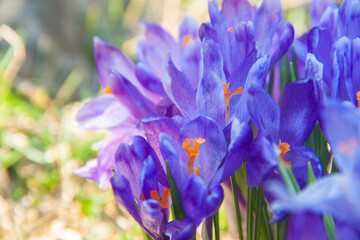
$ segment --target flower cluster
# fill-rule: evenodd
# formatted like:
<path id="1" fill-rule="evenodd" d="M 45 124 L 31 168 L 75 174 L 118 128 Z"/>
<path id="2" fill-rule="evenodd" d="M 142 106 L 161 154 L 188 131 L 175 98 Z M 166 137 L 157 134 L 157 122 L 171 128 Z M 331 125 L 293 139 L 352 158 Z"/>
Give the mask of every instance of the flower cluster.
<path id="1" fill-rule="evenodd" d="M 203 222 L 207 237 L 212 237 L 212 220 L 217 231 L 218 211 L 224 199 L 224 187 L 233 191 L 238 222 L 239 238 L 243 238 L 241 218 L 246 220 L 248 239 L 261 233 L 264 240 L 280 234 L 269 225 L 269 212 L 272 216 L 271 224 L 283 224 L 287 230 L 284 234 L 290 239 L 360 239 L 360 208 L 357 203 L 360 198 L 359 182 L 360 159 L 356 156 L 360 148 L 360 113 L 358 109 L 360 100 L 360 2 L 356 0 L 345 0 L 339 8 L 332 0 L 313 0 L 311 8 L 311 29 L 302 37 L 296 38 L 292 24 L 284 21 L 280 0 L 264 0 L 258 8 L 245 0 L 224 0 L 220 11 L 217 1 L 208 0 L 210 21 L 199 26 L 193 18 L 185 17 L 180 26 L 178 42 L 156 23 L 142 22 L 145 38 L 137 43 L 137 56 L 139 61 L 135 64 L 116 48 L 98 38 L 94 38 L 96 67 L 104 93 L 84 105 L 77 118 L 81 126 L 88 129 L 107 129 L 111 133 L 106 139 L 93 145 L 100 155 L 75 172 L 79 176 L 91 179 L 105 189 L 110 182 L 116 199 L 140 225 L 150 239 L 192 239 L 198 226 Z M 246 216 L 240 212 L 247 210 Z"/>

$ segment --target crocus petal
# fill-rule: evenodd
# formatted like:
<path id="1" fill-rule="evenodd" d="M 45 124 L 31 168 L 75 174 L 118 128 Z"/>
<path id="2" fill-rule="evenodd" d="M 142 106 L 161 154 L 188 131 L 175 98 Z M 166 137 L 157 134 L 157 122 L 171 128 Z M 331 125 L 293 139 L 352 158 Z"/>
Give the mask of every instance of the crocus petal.
<path id="1" fill-rule="evenodd" d="M 232 113 L 234 112 L 234 116 L 240 120 L 240 122 L 248 122 L 250 119 L 250 117 L 247 106 L 248 106 L 249 90 L 252 86 L 254 87 L 265 89 L 266 81 L 265 82 L 269 69 L 269 65 L 270 61 L 268 56 L 264 56 L 256 60 L 256 61 L 251 67 L 246 77 L 246 81 L 243 92 L 240 97 L 240 101 L 237 99 L 238 95 L 236 95 L 230 99 L 230 112 L 229 123 L 232 119 Z M 230 86 L 231 88 L 231 83 Z"/>
<path id="2" fill-rule="evenodd" d="M 270 141 L 263 137 L 257 137 L 254 141 L 249 151 L 246 162 L 247 176 L 247 184 L 252 187 L 260 186 L 271 174 L 278 164 L 278 159 L 275 153 L 273 144 Z"/>
<path id="3" fill-rule="evenodd" d="M 200 223 L 205 216 L 204 209 L 203 207 L 207 196 L 208 190 L 203 180 L 199 177 L 194 175 L 189 175 L 186 179 L 182 186 L 180 192 L 183 205 L 186 215 L 190 218 L 194 219 L 198 219 Z"/>
<path id="4" fill-rule="evenodd" d="M 351 70 L 352 66 L 351 61 L 351 41 L 347 37 L 343 37 L 337 41 L 333 44 L 331 56 L 332 56 L 332 78 L 333 76 L 331 87 L 331 96 L 335 97 L 344 101 L 351 101 L 355 103 L 355 98 L 351 76 Z"/>
<path id="5" fill-rule="evenodd" d="M 146 159 L 149 157 L 151 157 L 153 163 L 156 167 L 156 171 L 158 176 L 158 180 L 163 186 L 167 187 L 168 183 L 166 174 L 165 170 L 166 168 L 165 163 L 164 161 L 160 161 L 154 150 L 152 149 L 150 145 L 143 137 L 139 136 L 134 136 L 132 139 L 132 144 L 133 148 L 137 155 L 141 159 Z M 151 165 L 150 163 L 147 165 Z"/>
<path id="6" fill-rule="evenodd" d="M 200 164 L 200 175 L 207 185 L 209 183 L 216 172 L 218 168 L 222 162 L 226 154 L 227 150 L 227 146 L 225 138 L 220 125 L 210 118 L 201 115 L 186 123 L 180 130 L 181 138 L 181 143 L 186 139 L 192 139 L 201 138 L 205 139 L 205 142 L 199 146 L 200 154 L 196 158 L 194 167 L 197 168 Z"/>
<path id="7" fill-rule="evenodd" d="M 94 43 L 94 50 L 96 66 L 100 81 L 103 88 L 105 88 L 108 82 L 110 76 L 108 76 L 112 73 L 113 69 L 122 74 L 126 78 L 130 80 L 133 84 L 137 82 L 134 71 L 135 67 L 134 63 L 124 55 L 121 51 L 97 37 L 94 37 L 93 41 Z"/>
<path id="8" fill-rule="evenodd" d="M 277 142 L 279 136 L 278 135 L 280 124 L 280 110 L 278 106 L 272 97 L 263 89 L 256 87 L 251 87 L 249 90 L 248 109 L 251 119 L 259 133 L 267 138 L 272 141 Z"/>
<path id="9" fill-rule="evenodd" d="M 203 78 L 200 83 L 196 98 L 197 98 L 197 103 L 200 109 L 200 114 L 205 115 L 213 119 L 223 127 L 225 126 L 226 113 L 224 95 L 224 91 L 221 80 L 213 71 L 208 71 Z"/>
<path id="10" fill-rule="evenodd" d="M 160 149 L 164 160 L 165 158 L 168 162 L 170 170 L 177 186 L 180 187 L 182 184 L 187 173 L 187 166 L 184 165 L 183 161 L 180 161 L 180 159 L 186 159 L 186 155 L 182 155 L 182 152 L 178 143 L 172 138 L 168 135 L 164 133 L 161 133 L 159 137 L 160 141 Z"/>
<path id="11" fill-rule="evenodd" d="M 271 56 L 271 63 L 270 65 L 272 66 L 279 61 L 288 50 L 294 39 L 294 29 L 291 23 L 286 23 L 282 32 L 279 42 L 279 46 Z"/>
<path id="12" fill-rule="evenodd" d="M 142 22 L 140 25 L 144 27 L 144 33 L 147 40 L 151 42 L 160 49 L 163 53 L 163 55 L 166 55 L 170 53 L 176 66 L 179 66 L 180 60 L 180 56 L 179 49 L 176 42 L 171 35 L 167 32 L 159 25 L 155 23 L 149 22 Z"/>
<path id="13" fill-rule="evenodd" d="M 94 181 L 98 183 L 99 183 L 98 168 L 98 161 L 97 159 L 93 159 L 86 162 L 86 165 L 78 169 L 74 170 L 74 174 L 75 174 L 83 178 L 86 178 Z"/>
<path id="14" fill-rule="evenodd" d="M 164 88 L 170 98 L 179 109 L 182 112 L 183 116 L 190 119 L 194 117 L 198 114 L 198 109 L 197 109 L 195 93 L 190 83 L 184 74 L 177 69 L 169 57 L 165 64 L 165 75 L 163 79 Z"/>
<path id="15" fill-rule="evenodd" d="M 111 183 L 113 191 L 116 201 L 122 205 L 137 222 L 142 226 L 142 222 L 139 214 L 136 208 L 133 195 L 131 191 L 130 185 L 128 180 L 123 176 L 120 174 L 115 174 L 111 179 Z"/>
<path id="16" fill-rule="evenodd" d="M 200 25 L 199 32 L 199 36 L 202 42 L 205 39 L 211 39 L 216 42 L 218 42 L 217 39 L 217 33 L 215 29 L 213 28 L 212 27 L 210 23 L 203 23 Z"/>
<path id="17" fill-rule="evenodd" d="M 340 29 L 342 30 L 342 35 L 344 35 L 352 39 L 357 37 L 360 36 L 360 2 L 357 0 L 345 0 L 341 5 L 339 9 L 339 17 L 341 25 Z"/>
<path id="18" fill-rule="evenodd" d="M 145 135 L 148 142 L 154 150 L 156 152 L 157 156 L 161 157 L 161 153 L 159 145 L 159 137 L 160 133 L 165 133 L 172 137 L 173 139 L 178 140 L 180 137 L 180 130 L 176 122 L 170 118 L 154 116 L 150 116 L 152 117 L 146 117 L 142 119 L 141 123 L 142 127 L 145 132 Z"/>
<path id="19" fill-rule="evenodd" d="M 337 222 L 339 223 L 336 223 L 336 239 L 339 240 L 356 239 L 360 239 L 360 234 L 359 230 L 356 226 L 352 226 L 349 224 L 341 222 Z"/>
<path id="20" fill-rule="evenodd" d="M 323 127 L 324 133 L 331 147 L 331 151 L 335 154 L 335 158 L 337 165 L 339 169 L 345 172 L 350 173 L 355 170 L 354 168 L 358 161 L 358 157 L 359 147 L 358 147 L 360 136 L 360 116 L 358 110 L 352 106 L 345 105 L 338 102 L 333 102 L 328 105 L 323 111 L 321 115 L 322 117 Z"/>
<path id="21" fill-rule="evenodd" d="M 163 53 L 154 45 L 154 44 L 148 41 L 144 40 L 140 40 L 137 44 L 137 54 L 139 61 L 145 64 L 154 72 L 156 76 L 161 77 L 162 75 L 162 67 L 163 58 L 167 55 Z"/>
<path id="22" fill-rule="evenodd" d="M 185 74 L 189 81 L 193 89 L 196 90 L 198 86 L 200 77 L 202 74 L 202 65 L 201 42 L 197 40 L 195 41 L 191 41 L 187 43 L 183 50 L 182 55 L 181 65 L 183 73 Z"/>
<path id="23" fill-rule="evenodd" d="M 139 119 L 146 115 L 153 114 L 155 111 L 155 107 L 153 103 L 148 99 L 141 94 L 134 85 L 123 76 L 117 72 L 113 72 L 110 76 L 109 84 L 112 91 L 114 95 L 118 98 L 120 102 L 126 106 L 133 116 Z"/>
<path id="24" fill-rule="evenodd" d="M 255 34 L 255 38 L 258 44 L 262 55 L 268 53 L 270 49 L 273 36 L 275 33 L 279 25 L 283 19 L 281 6 L 280 1 L 276 0 L 264 0 L 261 5 L 256 14 L 254 24 Z"/>
<path id="25" fill-rule="evenodd" d="M 287 232 L 287 239 L 290 240 L 316 239 L 323 240 L 327 240 L 328 238 L 327 234 L 322 217 L 316 214 L 309 212 L 302 213 L 296 213 L 291 216 Z"/>
<path id="26" fill-rule="evenodd" d="M 105 94 L 95 98 L 88 102 L 83 107 L 78 113 L 76 117 L 79 123 L 80 127 L 93 130 L 98 129 L 111 128 L 116 126 L 122 123 L 135 122 L 131 115 L 129 111 L 119 102 L 117 98 L 109 94 Z"/>
<path id="27" fill-rule="evenodd" d="M 298 183 L 301 188 L 305 187 L 307 183 L 308 167 L 308 162 L 310 162 L 315 176 L 317 178 L 321 176 L 322 174 L 322 166 L 320 161 L 318 157 L 310 148 L 303 146 L 291 146 L 290 144 L 290 151 L 285 154 L 284 159 L 286 161 L 290 162 L 293 172 Z"/>
<path id="28" fill-rule="evenodd" d="M 315 27 L 310 30 L 308 34 L 308 39 L 307 43 L 308 47 L 308 51 L 309 53 L 313 53 L 315 55 L 316 59 L 324 64 L 323 75 L 324 81 L 326 85 L 325 88 L 325 92 L 329 92 L 328 86 L 329 87 L 331 83 L 331 65 L 332 67 L 330 52 L 331 54 L 331 49 L 333 42 L 333 40 L 332 35 L 330 30 L 326 28 Z"/>
<path id="29" fill-rule="evenodd" d="M 251 143 L 253 139 L 252 128 L 246 123 L 240 123 L 238 119 L 233 119 L 231 127 L 231 141 L 228 148 L 228 154 L 224 163 L 222 167 L 222 174 L 220 182 L 222 182 L 229 178 L 241 165 L 249 149 Z"/>
<path id="30" fill-rule="evenodd" d="M 224 0 L 222 6 L 221 13 L 228 22 L 233 26 L 237 23 L 244 21 L 246 21 L 253 20 L 255 16 L 255 12 L 256 8 L 254 5 L 254 7 L 246 0 Z"/>
<path id="31" fill-rule="evenodd" d="M 257 55 L 256 43 L 254 37 L 254 27 L 253 22 L 249 21 L 247 22 L 241 22 L 235 26 L 234 33 L 236 42 L 237 50 L 235 51 L 238 56 L 240 64 L 241 63 L 245 61 L 249 61 L 249 57 L 248 55 L 252 54 Z"/>
<path id="32" fill-rule="evenodd" d="M 203 217 L 206 218 L 212 216 L 218 211 L 223 201 L 224 197 L 224 192 L 222 187 L 221 184 L 216 184 L 210 186 L 207 194 L 205 203 L 203 207 L 205 216 Z"/>
<path id="33" fill-rule="evenodd" d="M 202 43 L 203 52 L 204 56 L 203 55 L 204 67 L 204 74 L 205 74 L 209 71 L 211 71 L 215 73 L 220 79 L 222 79 L 226 76 L 224 76 L 223 67 L 223 60 L 221 52 L 219 46 L 216 42 L 211 39 L 204 39 Z"/>
<path id="34" fill-rule="evenodd" d="M 280 129 L 280 136 L 281 140 L 290 144 L 302 145 L 309 137 L 315 125 L 317 118 L 317 111 L 316 98 L 315 93 L 314 84 L 313 80 L 305 79 L 286 84 L 284 90 L 281 110 Z"/>
<path id="35" fill-rule="evenodd" d="M 231 56 L 233 53 L 232 45 L 232 41 L 235 41 L 234 34 L 228 31 L 229 26 L 230 27 L 222 15 L 221 15 L 217 1 L 211 0 L 209 0 L 208 3 L 209 14 L 211 22 L 212 27 L 216 30 L 217 38 L 223 57 L 224 63 L 225 69 L 224 67 L 225 74 L 230 75 L 233 71 L 233 64 Z"/>
<path id="36" fill-rule="evenodd" d="M 132 146 L 125 144 L 120 144 L 115 154 L 115 163 L 117 172 L 123 176 L 130 181 L 131 191 L 135 198 L 139 199 L 141 195 L 141 173 L 143 165 L 143 160 L 138 157 L 135 152 Z"/>
<path id="37" fill-rule="evenodd" d="M 333 175 L 324 177 L 309 186 L 299 193 L 295 195 L 285 192 L 283 187 L 279 188 L 278 184 L 268 184 L 267 188 L 277 196 L 277 200 L 273 201 L 270 205 L 271 210 L 275 212 L 294 212 L 309 211 L 321 214 L 326 213 L 331 214 L 335 217 L 346 218 L 345 216 L 352 216 L 353 208 L 346 199 L 346 195 L 344 193 L 344 189 L 346 189 L 349 183 L 346 176 L 338 174 L 333 174 Z"/>
<path id="38" fill-rule="evenodd" d="M 164 219 L 166 223 L 166 219 L 164 217 L 163 212 L 160 210 L 161 208 L 160 204 L 155 200 L 151 199 L 144 201 L 142 201 L 139 207 L 140 213 L 144 228 L 150 233 L 151 237 L 155 240 L 159 240 L 163 239 L 162 235 L 162 231 L 164 227 Z"/>
<path id="39" fill-rule="evenodd" d="M 310 17 L 312 26 L 318 26 L 320 25 L 320 21 L 324 13 L 328 7 L 335 8 L 337 8 L 337 6 L 334 0 L 314 0 L 312 1 Z"/>
<path id="40" fill-rule="evenodd" d="M 150 68 L 143 63 L 142 62 L 138 62 L 136 66 L 135 72 L 138 79 L 141 84 L 148 90 L 156 94 L 163 96 L 167 95 L 166 94 L 161 81 L 160 78 L 153 73 Z"/>
<path id="41" fill-rule="evenodd" d="M 179 30 L 179 42 L 182 47 L 184 43 L 184 38 L 189 35 L 193 37 L 191 38 L 198 40 L 198 31 L 199 27 L 197 22 L 193 17 L 185 16 L 182 20 Z"/>
<path id="42" fill-rule="evenodd" d="M 166 229 L 165 234 L 173 240 L 189 240 L 193 239 L 194 235 L 196 232 L 197 224 L 193 220 L 188 218 L 185 218 L 181 220 L 183 221 L 174 220 L 170 222 L 166 225 Z"/>
<path id="43" fill-rule="evenodd" d="M 352 80 L 354 93 L 358 92 L 360 89 L 360 68 L 356 66 L 360 66 L 360 38 L 357 38 L 353 40 L 352 45 L 352 53 L 351 51 L 352 57 Z"/>
<path id="44" fill-rule="evenodd" d="M 150 155 L 143 163 L 143 167 L 141 173 L 141 190 L 142 194 L 144 194 L 145 199 L 147 199 L 151 198 L 150 192 L 153 191 L 158 191 L 158 187 L 157 183 L 158 181 L 156 167 L 153 160 L 152 159 Z"/>

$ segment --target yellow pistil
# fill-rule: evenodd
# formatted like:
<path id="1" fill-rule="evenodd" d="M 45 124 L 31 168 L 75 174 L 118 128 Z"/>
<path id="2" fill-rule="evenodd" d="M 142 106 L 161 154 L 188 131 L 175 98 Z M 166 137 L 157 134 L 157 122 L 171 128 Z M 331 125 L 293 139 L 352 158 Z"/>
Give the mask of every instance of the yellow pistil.
<path id="1" fill-rule="evenodd" d="M 360 108 L 360 92 L 359 90 L 356 94 L 357 100 L 358 108 Z"/>
<path id="2" fill-rule="evenodd" d="M 103 94 L 112 94 L 111 88 L 110 88 L 109 84 L 107 84 L 105 89 L 103 90 Z"/>
<path id="3" fill-rule="evenodd" d="M 160 203 L 162 209 L 163 208 L 167 208 L 168 206 L 167 202 L 166 201 L 171 195 L 170 189 L 164 188 L 163 196 L 161 200 L 160 199 L 158 192 L 158 191 L 155 190 L 151 191 L 150 190 L 150 195 L 151 199 L 153 199 Z M 143 199 L 142 197 L 141 199 L 145 200 L 145 199 L 142 194 Z"/>
<path id="4" fill-rule="evenodd" d="M 280 142 L 278 146 L 278 148 L 279 148 L 281 152 L 280 154 L 280 158 L 283 164 L 288 168 L 292 167 L 291 166 L 291 162 L 287 161 L 286 162 L 283 158 L 286 153 L 286 152 L 290 151 L 290 145 L 288 143 L 284 142 Z"/>
<path id="5" fill-rule="evenodd" d="M 197 39 L 192 36 L 192 35 L 188 34 L 190 35 L 185 35 L 183 38 L 182 48 L 183 47 L 184 47 L 188 44 L 190 40 L 195 40 Z"/>
<path id="6" fill-rule="evenodd" d="M 196 169 L 194 169 L 194 164 L 195 158 L 200 153 L 198 147 L 205 142 L 205 139 L 201 138 L 196 138 L 195 140 L 191 140 L 187 139 L 186 138 L 182 145 L 182 146 L 187 153 L 188 155 L 188 175 L 192 175 L 194 172 L 194 170 L 195 170 L 196 174 L 200 176 L 200 166 Z"/>
<path id="7" fill-rule="evenodd" d="M 229 32 L 234 33 L 234 31 L 233 27 L 230 27 L 226 30 Z"/>
<path id="8" fill-rule="evenodd" d="M 243 90 L 241 87 L 237 88 L 231 95 L 231 93 L 229 89 L 229 82 L 226 86 L 225 82 L 223 82 L 224 93 L 224 97 L 226 109 L 226 124 L 227 124 L 230 112 L 230 108 L 229 101 L 231 97 L 238 94 L 242 94 Z"/>

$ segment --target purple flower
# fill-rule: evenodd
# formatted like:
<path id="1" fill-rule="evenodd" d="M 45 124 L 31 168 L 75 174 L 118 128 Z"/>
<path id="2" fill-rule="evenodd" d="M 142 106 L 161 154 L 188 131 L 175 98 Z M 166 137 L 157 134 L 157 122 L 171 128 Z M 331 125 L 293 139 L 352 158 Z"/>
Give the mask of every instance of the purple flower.
<path id="1" fill-rule="evenodd" d="M 116 199 L 130 214 L 149 235 L 154 239 L 165 239 L 164 232 L 169 216 L 170 196 L 170 192 L 164 168 L 153 149 L 148 144 L 145 139 L 139 136 L 135 136 L 132 141 L 133 145 L 123 144 L 120 145 L 115 155 L 115 173 L 111 178 L 111 184 Z"/>
<path id="2" fill-rule="evenodd" d="M 97 181 L 101 188 L 107 188 L 111 174 L 111 169 L 115 167 L 115 160 L 114 155 L 119 143 L 131 143 L 131 137 L 142 133 L 136 128 L 143 117 L 151 115 L 162 115 L 171 116 L 179 114 L 179 112 L 165 93 L 162 83 L 163 74 L 162 67 L 164 60 L 170 53 L 176 65 L 183 69 L 184 74 L 188 76 L 190 87 L 196 89 L 199 79 L 202 73 L 200 48 L 201 44 L 198 38 L 197 29 L 197 23 L 191 18 L 185 17 L 180 28 L 180 39 L 178 43 L 165 31 L 159 25 L 152 23 L 143 23 L 146 39 L 138 42 L 138 53 L 139 63 L 136 65 L 119 50 L 96 37 L 94 39 L 95 57 L 100 83 L 104 90 L 104 95 L 97 97 L 85 104 L 78 114 L 77 118 L 81 127 L 88 129 L 108 129 L 112 133 L 107 139 L 93 147 L 100 152 L 98 158 L 91 161 L 83 167 L 75 171 L 77 175 Z"/>
<path id="3" fill-rule="evenodd" d="M 271 203 L 270 207 L 275 213 L 284 212 L 303 212 L 307 211 L 322 214 L 329 214 L 334 217 L 336 224 L 336 231 L 338 239 L 356 239 L 360 237 L 360 230 L 359 226 L 360 214 L 360 209 L 358 205 L 358 200 L 360 196 L 360 192 L 358 186 L 360 179 L 358 175 L 360 164 L 359 158 L 360 122 L 360 117 L 359 110 L 350 105 L 338 102 L 328 104 L 322 113 L 324 132 L 326 137 L 330 145 L 335 160 L 340 172 L 322 178 L 309 186 L 297 194 L 292 194 L 275 184 L 269 186 L 272 192 L 277 196 L 277 200 Z"/>
<path id="4" fill-rule="evenodd" d="M 242 71 L 248 71 L 249 67 L 255 62 L 258 56 L 270 55 L 271 60 L 271 65 L 274 65 L 287 51 L 293 40 L 294 32 L 292 25 L 289 23 L 285 23 L 280 2 L 276 0 L 265 0 L 258 9 L 245 0 L 238 1 L 232 0 L 225 0 L 220 11 L 216 1 L 210 0 L 208 5 L 211 22 L 203 24 L 200 28 L 200 35 L 201 39 L 208 38 L 212 39 L 219 44 L 224 61 L 224 71 L 227 77 L 234 78 Z"/>
<path id="5" fill-rule="evenodd" d="M 276 171 L 279 159 L 287 166 L 291 166 L 298 181 L 301 187 L 305 187 L 307 174 L 307 162 L 310 161 L 313 167 L 316 176 L 321 175 L 321 165 L 319 160 L 312 150 L 302 145 L 309 137 L 317 119 L 317 106 L 313 104 L 315 100 L 314 89 L 314 81 L 306 79 L 286 84 L 284 91 L 281 110 L 270 95 L 264 90 L 256 88 L 251 88 L 248 103 L 248 107 L 252 121 L 258 131 L 257 136 L 250 148 L 246 162 L 247 172 L 247 182 L 249 186 L 260 186 L 269 178 L 279 178 L 278 172 Z"/>

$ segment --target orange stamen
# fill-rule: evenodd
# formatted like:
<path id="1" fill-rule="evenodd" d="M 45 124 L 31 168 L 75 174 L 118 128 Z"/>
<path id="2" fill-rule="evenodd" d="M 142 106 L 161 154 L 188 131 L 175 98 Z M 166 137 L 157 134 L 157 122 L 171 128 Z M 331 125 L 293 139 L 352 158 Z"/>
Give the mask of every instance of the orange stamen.
<path id="1" fill-rule="evenodd" d="M 163 196 L 161 201 L 160 204 L 162 208 L 168 208 L 168 205 L 166 201 L 171 195 L 171 193 L 170 189 L 164 188 Z"/>
<path id="2" fill-rule="evenodd" d="M 107 84 L 105 89 L 103 90 L 103 94 L 112 94 L 111 88 L 110 88 L 109 84 Z"/>
<path id="3" fill-rule="evenodd" d="M 201 138 L 198 138 L 194 140 L 185 139 L 185 140 L 182 145 L 182 146 L 187 153 L 188 155 L 188 175 L 190 175 L 194 173 L 194 165 L 195 157 L 199 155 L 200 151 L 199 153 L 198 147 L 205 142 L 205 139 Z M 192 144 L 193 146 L 193 147 L 191 146 Z"/>
<path id="4" fill-rule="evenodd" d="M 231 95 L 231 93 L 229 89 L 229 85 L 230 83 L 225 84 L 225 82 L 223 82 L 224 93 L 225 105 L 227 110 L 226 113 L 226 124 L 227 124 L 230 112 L 230 108 L 229 101 L 231 97 L 235 95 L 242 94 L 243 90 L 241 87 L 237 88 Z"/>
<path id="5" fill-rule="evenodd" d="M 359 109 L 360 107 L 360 92 L 359 90 L 356 94 L 358 106 Z"/>
<path id="6" fill-rule="evenodd" d="M 278 146 L 278 148 L 279 148 L 281 152 L 280 154 L 280 158 L 283 164 L 288 168 L 292 167 L 291 166 L 291 162 L 287 161 L 286 162 L 283 158 L 286 153 L 286 152 L 290 151 L 290 145 L 288 143 L 284 142 L 280 142 Z"/>
<path id="7" fill-rule="evenodd" d="M 286 152 L 290 151 L 290 145 L 288 143 L 284 142 L 280 143 L 279 143 L 278 147 L 281 151 L 280 156 L 282 159 L 283 157 L 284 156 Z"/>
<path id="8" fill-rule="evenodd" d="M 185 35 L 183 38 L 182 48 L 183 47 L 184 47 L 188 44 L 190 40 L 196 40 L 193 36 L 189 34 L 190 35 Z"/>
<path id="9" fill-rule="evenodd" d="M 159 195 L 157 190 L 154 190 L 150 191 L 151 200 L 152 199 L 153 199 L 160 203 L 161 207 L 162 208 L 166 208 L 168 207 L 167 200 L 171 195 L 171 193 L 170 189 L 164 188 L 163 196 L 161 200 L 160 199 Z M 143 194 L 142 194 L 140 198 L 143 200 L 145 200 L 145 198 Z"/>
<path id="10" fill-rule="evenodd" d="M 226 30 L 232 33 L 234 33 L 234 31 L 233 27 L 230 27 Z"/>
<path id="11" fill-rule="evenodd" d="M 159 191 L 154 190 L 149 192 L 151 193 L 150 194 L 151 198 L 159 202 L 160 204 L 160 198 L 158 192 Z"/>
<path id="12" fill-rule="evenodd" d="M 200 176 L 200 164 L 197 169 L 195 168 L 193 169 L 196 173 L 197 176 Z"/>

